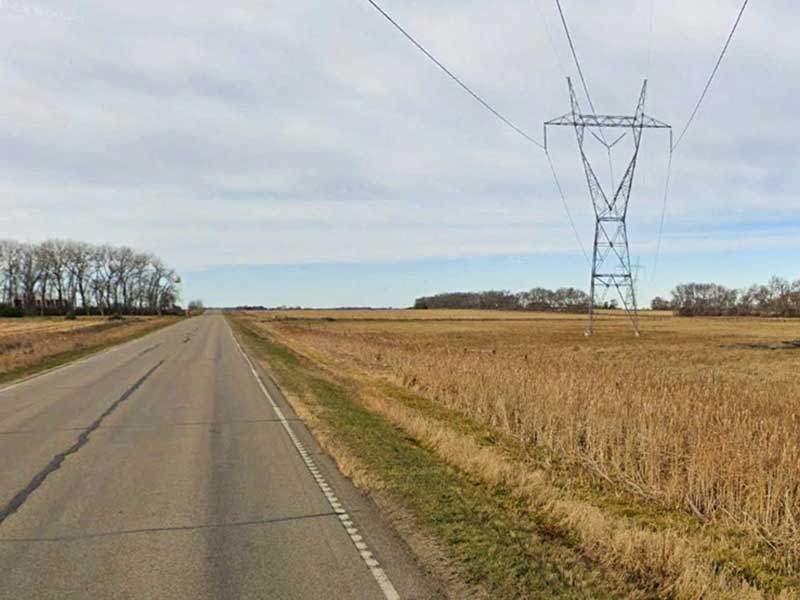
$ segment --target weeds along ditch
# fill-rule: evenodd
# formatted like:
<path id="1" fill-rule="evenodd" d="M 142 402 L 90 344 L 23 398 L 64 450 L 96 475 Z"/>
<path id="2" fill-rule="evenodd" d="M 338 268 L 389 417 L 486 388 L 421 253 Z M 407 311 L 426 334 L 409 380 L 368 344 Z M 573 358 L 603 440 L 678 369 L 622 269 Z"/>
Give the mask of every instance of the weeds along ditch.
<path id="1" fill-rule="evenodd" d="M 572 475 L 613 492 L 618 490 L 672 510 L 682 511 L 706 523 L 736 526 L 796 560 L 800 557 L 800 397 L 796 377 L 800 349 L 779 342 L 800 338 L 800 323 L 792 320 L 671 318 L 644 319 L 643 337 L 633 338 L 624 320 L 607 317 L 601 321 L 595 338 L 584 338 L 582 319 L 538 315 L 526 321 L 515 314 L 508 320 L 492 312 L 487 318 L 451 319 L 447 311 L 427 311 L 425 319 L 408 319 L 408 313 L 376 320 L 375 315 L 334 311 L 305 318 L 303 312 L 282 314 L 251 313 L 290 345 L 306 349 L 345 370 L 385 378 L 529 445 L 544 449 L 573 467 Z"/>

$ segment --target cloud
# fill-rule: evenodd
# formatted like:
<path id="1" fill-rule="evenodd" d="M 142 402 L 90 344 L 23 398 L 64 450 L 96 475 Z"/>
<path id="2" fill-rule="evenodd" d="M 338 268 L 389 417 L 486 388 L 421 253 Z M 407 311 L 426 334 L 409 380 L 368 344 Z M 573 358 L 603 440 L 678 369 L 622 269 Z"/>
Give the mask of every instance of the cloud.
<path id="1" fill-rule="evenodd" d="M 94 0 L 42 3 L 0 2 L 0 156 L 0 225 L 4 234 L 29 239 L 59 236 L 134 245 L 157 253 L 178 267 L 404 259 L 575 251 L 576 244 L 541 152 L 502 125 L 447 79 L 364 2 L 298 0 L 105 3 Z M 798 118 L 788 78 L 800 68 L 797 17 L 788 0 L 750 8 L 716 84 L 676 157 L 665 252 L 742 248 L 736 235 L 717 233 L 721 222 L 729 233 L 751 222 L 795 222 Z M 601 3 L 573 0 L 565 5 L 598 111 L 631 112 L 643 77 L 650 77 L 648 113 L 681 126 L 699 93 L 736 13 L 728 1 L 655 3 L 651 31 L 648 4 L 622 0 Z M 548 1 L 511 0 L 479 2 L 384 0 L 385 6 L 464 79 L 528 131 L 539 136 L 542 121 L 567 111 L 565 76 L 574 72 L 556 13 Z M 647 138 L 631 207 L 632 240 L 647 252 L 657 228 L 666 160 L 666 140 Z M 573 134 L 564 130 L 550 143 L 585 245 L 594 227 Z M 783 248 L 794 234 L 770 225 L 746 236 L 753 243 Z"/>

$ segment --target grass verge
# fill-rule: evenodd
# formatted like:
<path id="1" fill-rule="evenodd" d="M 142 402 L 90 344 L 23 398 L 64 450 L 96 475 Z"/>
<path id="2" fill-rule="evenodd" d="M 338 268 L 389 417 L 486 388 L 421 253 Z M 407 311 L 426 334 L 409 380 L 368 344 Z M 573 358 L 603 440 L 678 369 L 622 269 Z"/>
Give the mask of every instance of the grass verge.
<path id="1" fill-rule="evenodd" d="M 290 399 L 300 400 L 333 438 L 336 446 L 344 448 L 348 457 L 381 482 L 381 488 L 439 542 L 468 583 L 480 585 L 494 598 L 589 598 L 648 597 L 647 593 L 635 591 L 634 583 L 617 576 L 581 551 L 576 536 L 539 512 L 502 483 L 487 481 L 452 465 L 427 444 L 371 409 L 369 401 L 359 395 L 358 390 L 330 377 L 319 367 L 232 317 L 234 328 L 259 359 L 264 362 Z"/>
<path id="2" fill-rule="evenodd" d="M 365 370 L 356 359 L 329 356 L 331 348 L 308 343 L 281 326 L 236 315 L 254 343 L 267 343 L 266 357 L 274 374 L 292 379 L 298 371 L 332 385 L 361 408 L 408 437 L 434 457 L 486 491 L 508 494 L 517 509 L 513 518 L 526 534 L 553 533 L 547 543 L 569 548 L 583 561 L 583 566 L 607 577 L 609 582 L 595 596 L 605 593 L 629 597 L 739 599 L 798 598 L 800 578 L 779 550 L 748 536 L 746 531 L 715 524 L 620 491 L 592 478 L 576 477 L 564 457 L 520 441 L 418 393 L 419 386 Z M 331 445 L 321 440 L 327 451 L 336 458 L 341 470 L 366 489 L 384 489 L 376 468 L 367 460 L 353 468 L 352 444 L 341 444 L 342 435 L 326 412 L 342 408 L 324 406 L 306 384 L 290 388 L 280 380 L 300 417 L 311 422 L 317 436 L 337 437 Z M 513 591 L 513 587 L 491 588 L 493 597 L 563 597 L 571 592 Z M 452 551 L 452 544 L 444 540 L 451 555 L 470 568 L 469 557 Z M 434 538 L 444 538 L 413 511 L 414 516 Z M 484 582 L 466 569 L 467 578 Z"/>

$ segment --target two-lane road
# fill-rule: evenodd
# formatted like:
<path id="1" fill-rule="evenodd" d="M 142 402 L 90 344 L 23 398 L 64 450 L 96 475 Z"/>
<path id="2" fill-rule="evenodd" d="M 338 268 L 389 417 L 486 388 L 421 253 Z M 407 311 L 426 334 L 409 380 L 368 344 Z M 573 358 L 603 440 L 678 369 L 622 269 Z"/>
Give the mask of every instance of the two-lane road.
<path id="1" fill-rule="evenodd" d="M 0 391 L 0 598 L 429 598 L 434 592 L 403 546 L 382 523 L 374 508 L 343 479 L 269 383 L 264 388 L 221 314 L 211 314 L 182 322 L 79 363 Z"/>

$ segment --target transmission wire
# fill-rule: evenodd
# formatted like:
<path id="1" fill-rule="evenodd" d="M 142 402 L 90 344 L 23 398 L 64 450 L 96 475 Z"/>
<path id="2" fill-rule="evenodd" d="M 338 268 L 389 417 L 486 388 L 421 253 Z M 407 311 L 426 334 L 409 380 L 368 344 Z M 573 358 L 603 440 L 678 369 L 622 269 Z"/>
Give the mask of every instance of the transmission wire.
<path id="1" fill-rule="evenodd" d="M 670 142 L 670 149 L 669 153 L 666 178 L 660 220 L 657 239 L 657 244 L 651 279 L 654 278 L 658 265 L 660 255 L 665 218 L 670 189 L 671 175 L 674 151 L 674 146 Z"/>
<path id="2" fill-rule="evenodd" d="M 429 59 L 454 81 L 473 98 L 502 122 L 530 142 L 544 150 L 544 145 L 516 125 L 494 108 L 444 65 L 407 31 L 373 0 L 366 1 L 387 20 Z"/>
<path id="3" fill-rule="evenodd" d="M 684 136 L 691 125 L 698 112 L 701 105 L 709 90 L 726 53 L 740 22 L 750 0 L 744 0 L 735 22 L 731 30 L 720 54 L 700 97 L 691 114 L 684 128 L 678 138 L 674 146 L 675 149 L 681 142 Z"/>
<path id="4" fill-rule="evenodd" d="M 583 244 L 575 224 L 562 187 L 549 152 L 549 151 L 545 149 L 545 153 L 557 188 L 559 192 L 561 200 L 569 222 L 586 262 L 590 264 L 590 260 L 587 252 Z"/>
<path id="5" fill-rule="evenodd" d="M 560 0 L 556 0 L 556 4 L 567 39 L 579 76 L 583 89 L 593 113 L 597 113 L 589 92 L 588 86 L 581 67 L 574 44 Z M 615 188 L 613 165 L 611 150 L 602 127 L 599 130 L 602 141 L 601 143 L 606 147 L 608 159 L 611 184 L 612 189 Z"/>
<path id="6" fill-rule="evenodd" d="M 582 85 L 585 94 L 588 100 L 592 112 L 596 114 L 595 108 L 589 92 L 587 84 L 583 73 L 569 29 L 564 12 L 561 5 L 560 0 L 556 0 L 556 4 L 559 12 L 560 17 L 567 39 Z"/>
<path id="7" fill-rule="evenodd" d="M 553 179 L 559 194 L 562 204 L 575 238 L 578 244 L 582 254 L 588 265 L 591 265 L 591 261 L 575 224 L 562 186 L 550 154 L 546 146 L 545 152 Z M 534 5 L 538 13 L 545 30 L 550 46 L 559 69 L 563 72 L 565 76 L 569 73 L 559 53 L 547 22 L 547 18 L 542 9 L 539 0 L 534 0 Z"/>
<path id="8" fill-rule="evenodd" d="M 697 115 L 699 109 L 707 94 L 718 71 L 733 38 L 748 4 L 750 0 L 744 0 L 736 19 L 700 97 L 697 102 L 687 122 L 677 140 L 674 144 L 670 142 L 670 150 L 668 162 L 667 174 L 658 234 L 656 252 L 654 260 L 653 277 L 657 268 L 659 259 L 663 233 L 663 229 L 669 194 L 671 174 L 674 151 L 680 143 Z"/>
<path id="9" fill-rule="evenodd" d="M 558 66 L 565 76 L 569 73 L 568 72 L 557 49 L 553 36 L 551 34 L 546 17 L 541 7 L 539 0 L 534 0 L 534 5 L 538 13 L 545 30 L 549 43 L 551 49 L 558 64 Z"/>
<path id="10" fill-rule="evenodd" d="M 435 57 L 418 41 L 373 0 L 366 0 L 377 11 L 429 59 L 477 101 L 501 121 L 523 137 L 534 144 L 545 152 L 561 201 L 569 222 L 584 258 L 589 262 L 589 257 L 577 230 L 562 187 L 549 153 L 544 145 L 515 125 L 474 92 L 459 78 Z"/>

